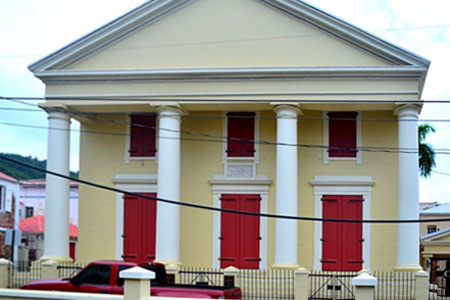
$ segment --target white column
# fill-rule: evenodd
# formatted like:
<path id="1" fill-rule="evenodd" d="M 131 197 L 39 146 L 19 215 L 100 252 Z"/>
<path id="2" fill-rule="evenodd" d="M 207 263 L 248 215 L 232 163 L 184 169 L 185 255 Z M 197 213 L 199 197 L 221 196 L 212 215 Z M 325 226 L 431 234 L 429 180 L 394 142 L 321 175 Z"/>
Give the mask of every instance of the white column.
<path id="1" fill-rule="evenodd" d="M 274 107 L 277 114 L 277 142 L 276 169 L 276 214 L 296 216 L 298 213 L 297 207 L 298 197 L 298 172 L 298 147 L 294 146 L 281 145 L 280 143 L 297 144 L 297 117 L 300 112 L 298 108 L 288 105 L 281 105 Z M 274 268 L 298 268 L 297 258 L 298 254 L 298 246 L 297 221 L 293 220 L 276 219 L 275 246 L 275 253 Z"/>
<path id="2" fill-rule="evenodd" d="M 420 108 L 415 105 L 402 105 L 395 110 L 398 117 L 398 147 L 401 149 L 411 149 L 412 153 L 399 152 L 398 157 L 399 166 L 398 169 L 398 219 L 419 219 L 419 190 L 418 192 L 419 176 L 418 153 L 412 149 L 418 149 L 418 124 L 417 124 Z M 395 270 L 420 270 L 419 259 L 419 223 L 409 223 L 407 224 L 398 224 L 397 265 Z"/>
<path id="3" fill-rule="evenodd" d="M 181 110 L 175 107 L 163 106 L 157 109 L 159 114 L 158 118 L 159 122 L 158 135 L 158 178 L 157 197 L 177 201 L 180 201 L 180 136 Z M 157 202 L 157 226 L 156 249 L 156 260 L 167 265 L 180 265 L 179 252 L 179 228 L 180 224 L 179 215 L 179 206 L 161 202 Z"/>
<path id="4" fill-rule="evenodd" d="M 44 260 L 65 261 L 72 261 L 69 257 L 69 193 L 70 185 L 69 180 L 52 175 L 46 174 L 46 194 L 45 217 L 44 250 L 44 256 L 40 259 Z M 70 134 L 70 117 L 64 112 L 48 110 L 48 127 L 47 170 L 69 176 Z"/>

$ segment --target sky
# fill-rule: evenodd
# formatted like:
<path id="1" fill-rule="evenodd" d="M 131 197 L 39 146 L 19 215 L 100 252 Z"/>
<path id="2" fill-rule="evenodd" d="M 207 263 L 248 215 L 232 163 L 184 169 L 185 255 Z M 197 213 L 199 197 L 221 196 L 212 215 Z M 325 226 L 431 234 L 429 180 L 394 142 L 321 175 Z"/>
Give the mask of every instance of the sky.
<path id="1" fill-rule="evenodd" d="M 32 75 L 27 66 L 145 2 L 145 0 L 0 0 L 0 96 L 31 96 L 42 97 L 46 91 L 44 85 Z M 450 100 L 450 20 L 447 15 L 450 10 L 450 1 L 446 0 L 361 0 L 309 0 L 307 2 L 361 28 L 432 61 L 423 93 L 423 100 Z M 46 113 L 42 112 L 9 111 L 0 109 L 0 130 L 1 134 L 0 153 L 15 153 L 45 159 L 47 150 L 47 131 L 43 129 L 34 129 L 8 125 L 12 123 L 47 127 Z M 436 173 L 425 179 L 420 178 L 420 202 L 450 202 L 450 195 L 447 188 L 450 177 L 450 155 L 437 155 Z M 432 124 L 437 131 L 429 135 L 427 141 L 436 149 L 450 149 L 450 123 L 438 122 Z M 450 104 L 425 104 L 421 114 L 421 119 L 450 119 Z M 78 170 L 79 158 L 79 134 L 71 133 L 71 170 Z M 23 104 L 1 101 L 0 108 L 10 107 L 33 108 Z M 72 129 L 79 130 L 79 124 L 73 120 Z"/>

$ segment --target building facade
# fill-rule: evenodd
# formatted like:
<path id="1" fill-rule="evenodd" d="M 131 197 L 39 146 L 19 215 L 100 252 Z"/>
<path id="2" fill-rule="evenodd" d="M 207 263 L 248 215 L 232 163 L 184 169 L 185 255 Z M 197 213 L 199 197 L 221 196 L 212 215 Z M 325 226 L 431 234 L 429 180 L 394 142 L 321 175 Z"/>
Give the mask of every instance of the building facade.
<path id="1" fill-rule="evenodd" d="M 145 261 L 157 260 L 167 264 L 224 267 L 231 265 L 240 268 L 296 268 L 300 266 L 316 270 L 419 269 L 419 228 L 417 224 L 383 225 L 302 221 L 264 217 L 259 214 L 339 219 L 418 219 L 418 153 L 395 150 L 417 148 L 417 122 L 422 104 L 420 99 L 429 63 L 426 59 L 397 47 L 301 1 L 291 0 L 158 0 L 149 2 L 30 66 L 33 73 L 45 83 L 48 100 L 42 107 L 48 112 L 49 127 L 69 129 L 71 117 L 81 122 L 80 179 L 123 190 L 117 193 L 82 185 L 80 189 L 78 258 L 82 261 L 105 258 Z M 45 257 L 66 260 L 68 181 L 48 174 L 46 222 L 54 227 L 46 232 Z M 69 130 L 49 130 L 48 170 L 68 175 L 69 170 Z M 197 209 L 143 198 L 126 192 L 140 193 L 178 202 L 231 210 L 245 211 L 248 215 Z"/>
<path id="2" fill-rule="evenodd" d="M 11 259 L 13 253 L 15 258 L 17 258 L 19 244 L 15 242 L 14 249 L 11 246 L 11 241 L 6 244 L 7 231 L 10 231 L 11 237 L 12 240 L 11 230 L 18 230 L 19 210 L 19 185 L 17 180 L 5 174 L 0 172 L 0 258 L 5 257 Z"/>

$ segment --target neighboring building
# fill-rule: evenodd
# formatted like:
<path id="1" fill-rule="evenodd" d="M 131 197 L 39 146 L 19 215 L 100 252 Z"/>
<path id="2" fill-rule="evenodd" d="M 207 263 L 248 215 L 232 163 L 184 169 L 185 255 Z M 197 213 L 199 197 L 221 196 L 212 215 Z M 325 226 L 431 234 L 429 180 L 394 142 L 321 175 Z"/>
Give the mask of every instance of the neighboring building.
<path id="1" fill-rule="evenodd" d="M 5 247 L 5 242 L 6 232 L 13 229 L 18 230 L 19 211 L 18 207 L 19 199 L 19 185 L 17 180 L 5 174 L 0 172 L 0 258 L 6 257 L 7 259 L 11 259 L 11 247 Z M 16 244 L 14 251 L 14 257 L 17 258 L 18 252 L 18 244 Z"/>
<path id="2" fill-rule="evenodd" d="M 44 216 L 45 212 L 45 189 L 46 183 L 45 179 L 33 179 L 29 180 L 20 180 L 20 204 L 21 212 L 20 217 L 21 219 L 36 216 Z M 71 180 L 70 185 L 70 194 L 69 198 L 70 203 L 69 210 L 69 222 L 74 225 L 78 226 L 78 183 Z"/>
<path id="3" fill-rule="evenodd" d="M 446 222 L 432 222 L 433 219 L 443 219 L 447 218 L 450 219 L 450 203 L 446 203 L 442 204 L 437 204 L 430 207 L 426 207 L 420 210 L 420 220 L 430 220 L 430 222 L 420 224 L 420 236 L 422 237 L 428 234 L 445 229 L 450 227 L 450 221 Z"/>
<path id="4" fill-rule="evenodd" d="M 421 263 L 424 268 L 430 271 L 432 282 L 436 277 L 435 272 L 446 269 L 447 261 L 450 261 L 450 221 L 442 222 L 433 222 L 433 220 L 440 219 L 450 219 L 450 203 L 444 203 L 425 208 L 420 211 L 420 220 L 430 220 L 430 222 L 425 223 L 421 223 L 420 227 L 421 255 Z"/>
<path id="5" fill-rule="evenodd" d="M 376 37 L 304 2 L 295 0 L 156 0 L 150 1 L 30 66 L 30 70 L 46 84 L 46 97 L 53 98 L 40 106 L 48 112 L 49 126 L 68 130 L 49 130 L 48 170 L 69 175 L 69 152 L 70 118 L 81 121 L 80 178 L 126 191 L 142 193 L 176 201 L 260 213 L 324 218 L 375 219 L 416 219 L 419 215 L 418 192 L 418 155 L 404 151 L 392 154 L 392 149 L 409 149 L 418 147 L 417 122 L 422 105 L 421 96 L 429 64 L 428 60 Z M 171 265 L 253 268 L 304 268 L 318 270 L 419 270 L 419 224 L 343 224 L 283 220 L 193 209 L 81 185 L 80 190 L 78 259 L 84 262 L 101 258 L 122 259 L 141 262 L 155 260 Z M 46 231 L 45 254 L 47 259 L 65 260 L 68 256 L 68 181 L 47 174 L 46 221 L 53 226 Z"/>
<path id="6" fill-rule="evenodd" d="M 38 260 L 43 256 L 44 240 L 45 216 L 37 216 L 31 217 L 21 220 L 19 226 L 22 233 L 23 246 L 20 249 L 20 260 L 25 262 L 26 261 L 32 262 Z M 69 257 L 74 260 L 76 259 L 76 245 L 78 234 L 78 227 L 70 222 L 69 229 L 70 242 L 69 245 Z"/>

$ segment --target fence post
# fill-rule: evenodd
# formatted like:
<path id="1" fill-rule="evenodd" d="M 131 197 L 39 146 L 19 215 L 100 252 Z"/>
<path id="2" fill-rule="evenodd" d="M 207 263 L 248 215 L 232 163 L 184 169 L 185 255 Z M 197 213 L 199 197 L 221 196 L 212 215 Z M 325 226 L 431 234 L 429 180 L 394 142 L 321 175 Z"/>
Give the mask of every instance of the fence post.
<path id="1" fill-rule="evenodd" d="M 179 275 L 180 267 L 181 266 L 175 265 L 168 265 L 164 268 L 166 269 L 168 283 L 171 284 L 181 283 L 180 282 L 180 277 L 179 279 L 180 273 Z"/>
<path id="2" fill-rule="evenodd" d="M 352 281 L 352 285 L 355 286 L 355 300 L 373 300 L 374 296 L 375 286 L 377 286 L 377 279 L 369 274 L 366 270 L 362 270 L 358 276 L 353 278 Z"/>
<path id="3" fill-rule="evenodd" d="M 59 278 L 58 269 L 57 270 L 58 263 L 54 261 L 50 260 L 48 261 L 42 262 L 41 267 L 42 265 L 42 279 L 52 279 Z"/>
<path id="4" fill-rule="evenodd" d="M 140 267 L 134 267 L 120 272 L 118 277 L 125 279 L 124 296 L 124 300 L 147 300 L 150 296 L 151 290 L 151 286 L 150 281 L 155 278 L 155 273 Z"/>
<path id="5" fill-rule="evenodd" d="M 224 286 L 231 287 L 238 287 L 240 286 L 239 269 L 236 268 L 232 266 L 229 266 L 223 270 L 224 280 Z"/>
<path id="6" fill-rule="evenodd" d="M 7 288 L 9 283 L 9 270 L 11 266 L 12 268 L 12 263 L 8 260 L 1 258 L 0 261 L 0 288 Z"/>
<path id="7" fill-rule="evenodd" d="M 295 300 L 308 300 L 309 294 L 309 274 L 310 274 L 308 270 L 304 268 L 300 268 L 295 271 L 294 286 L 294 290 Z"/>
<path id="8" fill-rule="evenodd" d="M 428 300 L 429 282 L 428 272 L 422 271 L 422 270 L 416 273 L 415 274 L 415 299 L 418 300 Z"/>

